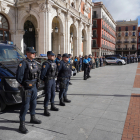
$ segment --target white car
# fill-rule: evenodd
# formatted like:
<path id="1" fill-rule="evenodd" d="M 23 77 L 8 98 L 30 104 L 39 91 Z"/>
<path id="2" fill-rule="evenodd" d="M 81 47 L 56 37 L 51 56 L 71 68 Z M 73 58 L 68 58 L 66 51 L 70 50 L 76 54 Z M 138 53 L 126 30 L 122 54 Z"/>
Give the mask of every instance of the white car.
<path id="1" fill-rule="evenodd" d="M 127 63 L 122 59 L 121 59 L 114 57 L 110 57 L 106 58 L 106 63 L 107 65 L 112 64 L 125 65 Z"/>

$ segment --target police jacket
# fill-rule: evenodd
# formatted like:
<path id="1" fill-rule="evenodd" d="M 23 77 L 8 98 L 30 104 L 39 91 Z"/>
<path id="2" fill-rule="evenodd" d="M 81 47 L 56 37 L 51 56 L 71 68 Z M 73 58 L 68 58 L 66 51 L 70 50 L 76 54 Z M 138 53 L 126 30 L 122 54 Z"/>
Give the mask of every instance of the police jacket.
<path id="1" fill-rule="evenodd" d="M 43 63 L 42 66 L 40 79 L 44 81 L 47 79 L 50 80 L 51 79 L 55 79 L 53 78 L 57 77 L 58 72 L 56 63 L 52 60 L 49 60 L 49 59 Z"/>
<path id="2" fill-rule="evenodd" d="M 27 86 L 30 86 L 28 85 L 29 83 L 30 85 L 31 86 L 33 86 L 33 84 L 35 84 L 38 80 L 39 82 L 40 76 L 40 72 L 38 68 L 38 66 L 36 62 L 37 61 L 32 60 L 32 62 L 30 59 L 26 58 L 25 60 L 21 61 L 19 65 L 18 66 L 16 74 L 16 79 L 21 85 L 25 87 Z"/>
<path id="3" fill-rule="evenodd" d="M 85 68 L 89 67 L 89 63 L 88 59 L 84 59 L 83 62 Z"/>
<path id="4" fill-rule="evenodd" d="M 58 66 L 59 65 L 61 60 L 57 58 L 55 60 L 56 65 Z"/>
<path id="5" fill-rule="evenodd" d="M 66 62 L 62 60 L 60 63 L 60 66 L 58 66 L 58 77 L 61 78 L 69 78 L 69 77 L 71 74 L 71 66 L 69 62 Z"/>

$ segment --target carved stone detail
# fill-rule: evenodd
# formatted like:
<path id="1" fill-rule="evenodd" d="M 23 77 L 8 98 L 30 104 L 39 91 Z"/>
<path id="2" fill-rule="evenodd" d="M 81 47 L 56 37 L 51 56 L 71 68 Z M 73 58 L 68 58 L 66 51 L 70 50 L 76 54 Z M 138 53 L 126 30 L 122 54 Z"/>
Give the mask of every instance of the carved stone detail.
<path id="1" fill-rule="evenodd" d="M 89 14 L 90 12 L 89 8 L 85 2 L 85 4 L 83 10 L 87 13 Z"/>
<path id="2" fill-rule="evenodd" d="M 61 13 L 61 9 L 59 7 L 57 10 L 57 14 L 59 17 Z"/>
<path id="3" fill-rule="evenodd" d="M 20 29 L 18 31 L 19 34 L 23 34 L 24 36 L 25 32 L 25 31 Z"/>
<path id="4" fill-rule="evenodd" d="M 27 13 L 31 13 L 30 12 L 31 9 L 29 4 L 27 5 L 28 4 L 24 5 L 25 10 Z"/>
<path id="5" fill-rule="evenodd" d="M 10 34 L 16 34 L 16 31 L 14 30 L 9 30 Z"/>
<path id="6" fill-rule="evenodd" d="M 7 9 L 8 11 L 9 8 L 6 3 L 5 3 L 1 1 L 0 2 L 0 13 L 1 11 L 5 13 Z"/>

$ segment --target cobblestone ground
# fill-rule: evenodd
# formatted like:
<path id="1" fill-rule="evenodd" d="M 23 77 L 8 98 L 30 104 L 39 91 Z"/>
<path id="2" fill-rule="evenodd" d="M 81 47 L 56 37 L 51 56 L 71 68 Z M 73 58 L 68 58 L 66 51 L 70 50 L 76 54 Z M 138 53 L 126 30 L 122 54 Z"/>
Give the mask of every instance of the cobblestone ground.
<path id="1" fill-rule="evenodd" d="M 58 93 L 56 93 L 55 103 L 57 107 L 61 110 L 57 112 L 50 111 L 52 117 L 47 117 L 43 116 L 43 102 L 44 98 L 39 99 L 37 103 L 36 116 L 43 121 L 41 125 L 33 125 L 29 123 L 31 115 L 27 114 L 26 119 L 26 126 L 30 132 L 26 135 L 18 133 L 19 121 L 19 111 L 21 104 L 7 107 L 5 111 L 0 114 L 0 140 L 32 140 L 30 139 L 39 140 L 121 140 L 133 140 L 135 135 L 133 134 L 138 134 L 135 138 L 139 139 L 139 120 L 140 122 L 139 114 L 139 110 L 140 106 L 139 102 L 140 84 L 139 78 L 140 71 L 136 68 L 140 68 L 137 63 L 122 66 L 112 65 L 96 69 L 91 71 L 91 78 L 86 81 L 83 80 L 83 72 L 77 74 L 77 76 L 72 78 L 73 85 L 69 86 L 68 94 L 68 98 L 72 100 L 72 102 L 64 107 L 59 106 Z"/>

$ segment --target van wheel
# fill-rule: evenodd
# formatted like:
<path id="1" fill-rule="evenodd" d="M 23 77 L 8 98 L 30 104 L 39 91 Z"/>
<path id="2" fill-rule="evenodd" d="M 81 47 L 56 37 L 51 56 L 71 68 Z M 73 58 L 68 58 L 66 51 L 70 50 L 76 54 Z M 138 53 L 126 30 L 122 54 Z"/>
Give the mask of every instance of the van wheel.
<path id="1" fill-rule="evenodd" d="M 122 65 L 122 62 L 118 62 L 118 65 Z"/>
<path id="2" fill-rule="evenodd" d="M 6 107 L 6 105 L 1 96 L 0 97 L 0 112 L 4 110 Z"/>

